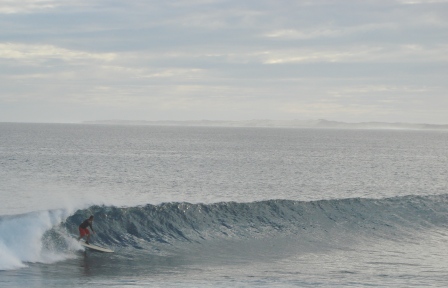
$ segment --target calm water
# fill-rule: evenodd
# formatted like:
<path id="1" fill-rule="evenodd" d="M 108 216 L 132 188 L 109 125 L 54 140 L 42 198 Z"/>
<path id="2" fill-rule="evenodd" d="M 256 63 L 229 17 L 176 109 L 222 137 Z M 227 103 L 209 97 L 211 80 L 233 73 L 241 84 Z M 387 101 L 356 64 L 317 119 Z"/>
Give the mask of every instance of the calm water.
<path id="1" fill-rule="evenodd" d="M 0 287 L 31 286 L 35 287 L 92 286 L 174 287 L 295 286 L 313 287 L 406 286 L 445 286 L 448 280 L 447 224 L 448 198 L 448 131 L 339 130 L 128 126 L 115 126 L 0 123 L 0 255 Z M 95 243 L 117 250 L 111 255 L 83 251 L 73 238 L 80 220 L 94 213 L 97 233 L 94 237 Z"/>

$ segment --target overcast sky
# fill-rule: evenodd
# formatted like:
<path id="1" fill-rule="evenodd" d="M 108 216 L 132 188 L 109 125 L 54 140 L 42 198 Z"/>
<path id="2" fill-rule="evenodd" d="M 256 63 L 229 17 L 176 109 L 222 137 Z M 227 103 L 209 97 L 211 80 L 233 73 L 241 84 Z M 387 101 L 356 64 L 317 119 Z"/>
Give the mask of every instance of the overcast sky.
<path id="1" fill-rule="evenodd" d="M 0 122 L 73 122 L 110 119 L 137 120 L 243 120 L 258 119 L 291 120 L 323 119 L 350 122 L 376 121 L 448 124 L 448 0 L 354 0 L 350 1 L 324 0 L 297 1 L 287 0 L 181 0 L 177 1 L 125 0 L 0 0 Z"/>

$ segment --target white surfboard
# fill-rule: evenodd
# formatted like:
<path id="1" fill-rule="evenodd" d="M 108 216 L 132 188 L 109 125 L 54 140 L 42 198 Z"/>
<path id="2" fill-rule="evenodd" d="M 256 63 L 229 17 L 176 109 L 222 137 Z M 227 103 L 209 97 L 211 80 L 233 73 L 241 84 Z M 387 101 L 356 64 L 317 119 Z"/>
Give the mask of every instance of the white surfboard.
<path id="1" fill-rule="evenodd" d="M 105 248 L 90 244 L 86 244 L 86 243 L 82 241 L 78 242 L 83 246 L 90 249 L 101 252 L 109 253 L 113 253 L 115 251 Z"/>

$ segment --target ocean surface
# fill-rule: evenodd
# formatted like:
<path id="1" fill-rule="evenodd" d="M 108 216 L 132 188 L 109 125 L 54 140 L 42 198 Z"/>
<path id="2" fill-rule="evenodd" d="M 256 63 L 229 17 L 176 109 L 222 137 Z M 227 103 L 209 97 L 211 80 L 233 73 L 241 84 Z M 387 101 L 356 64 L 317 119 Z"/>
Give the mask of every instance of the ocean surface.
<path id="1" fill-rule="evenodd" d="M 448 280 L 448 131 L 300 129 L 264 128 L 188 127 L 0 123 L 0 287 L 447 287 Z M 78 225 L 90 215 L 95 215 L 93 244 L 113 249 L 116 253 L 108 254 L 84 250 L 75 239 Z"/>

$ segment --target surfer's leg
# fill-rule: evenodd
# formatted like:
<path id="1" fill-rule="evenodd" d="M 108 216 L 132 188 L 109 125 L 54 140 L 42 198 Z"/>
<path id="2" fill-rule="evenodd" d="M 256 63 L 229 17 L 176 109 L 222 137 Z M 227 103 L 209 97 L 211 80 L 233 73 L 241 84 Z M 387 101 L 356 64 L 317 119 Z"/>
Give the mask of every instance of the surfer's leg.
<path id="1" fill-rule="evenodd" d="M 86 230 L 87 239 L 86 240 L 86 244 L 89 244 L 90 236 L 90 231 L 88 229 L 84 229 Z"/>

